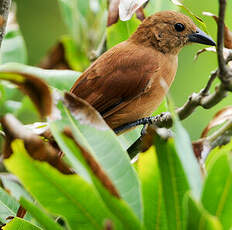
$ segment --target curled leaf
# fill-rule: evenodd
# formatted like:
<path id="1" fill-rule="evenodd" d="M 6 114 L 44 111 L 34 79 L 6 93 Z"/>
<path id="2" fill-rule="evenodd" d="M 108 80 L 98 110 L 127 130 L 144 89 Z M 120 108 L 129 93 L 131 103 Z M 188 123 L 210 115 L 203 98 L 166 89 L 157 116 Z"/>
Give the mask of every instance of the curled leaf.
<path id="1" fill-rule="evenodd" d="M 229 120 L 232 120 L 232 106 L 227 106 L 229 107 L 226 107 L 216 113 L 213 118 L 209 123 L 205 129 L 203 131 L 201 135 L 201 137 L 206 137 L 208 133 L 210 130 L 211 129 L 216 126 L 220 125 Z"/>
<path id="2" fill-rule="evenodd" d="M 21 91 L 22 91 L 29 96 L 34 103 L 38 110 L 42 118 L 43 117 L 50 115 L 52 110 L 52 96 L 49 88 L 47 84 L 41 79 L 32 75 L 28 74 L 21 73 L 15 72 L 10 72 L 2 70 L 1 72 L 0 70 L 0 80 L 5 80 L 17 85 Z"/>
<path id="3" fill-rule="evenodd" d="M 126 21 L 129 20 L 136 11 L 138 9 L 145 3 L 149 0 L 120 0 L 119 9 L 119 16 L 122 21 Z"/>
<path id="4" fill-rule="evenodd" d="M 70 111 L 71 113 L 74 117 L 76 119 L 82 124 L 88 124 L 93 126 L 98 129 L 102 130 L 106 130 L 109 129 L 109 128 L 105 122 L 100 114 L 87 102 L 81 98 L 71 93 L 67 92 L 66 92 L 64 96 L 64 102 L 67 107 Z"/>
<path id="5" fill-rule="evenodd" d="M 225 48 L 232 49 L 232 33 L 226 25 L 224 23 L 224 44 Z M 217 24 L 218 22 L 218 16 L 215 15 L 209 12 L 203 12 L 203 15 L 212 17 L 216 22 Z"/>
<path id="6" fill-rule="evenodd" d="M 59 152 L 48 143 L 43 141 L 40 137 L 24 127 L 14 116 L 10 114 L 6 114 L 1 120 L 2 127 L 5 134 L 6 135 L 5 140 L 3 151 L 4 158 L 8 158 L 12 155 L 11 142 L 16 139 L 20 139 L 24 141 L 26 150 L 27 150 L 31 157 L 37 160 L 41 161 L 45 161 L 49 163 L 51 165 L 56 168 L 61 172 L 65 174 L 72 174 L 72 172 L 68 166 L 62 161 L 59 155 Z"/>
<path id="7" fill-rule="evenodd" d="M 118 198 L 120 198 L 120 196 L 116 188 L 113 184 L 109 177 L 107 175 L 103 170 L 96 160 L 94 158 L 86 149 L 82 147 L 82 145 L 77 142 L 74 137 L 70 129 L 68 128 L 66 128 L 63 132 L 63 134 L 72 139 L 79 149 L 86 162 L 94 174 L 101 182 L 108 191 L 114 196 Z"/>

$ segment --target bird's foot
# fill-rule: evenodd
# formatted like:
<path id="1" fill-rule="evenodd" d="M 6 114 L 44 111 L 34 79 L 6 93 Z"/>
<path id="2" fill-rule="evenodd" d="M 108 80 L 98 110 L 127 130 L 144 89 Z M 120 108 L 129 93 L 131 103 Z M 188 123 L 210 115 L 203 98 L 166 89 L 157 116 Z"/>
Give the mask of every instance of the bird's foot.
<path id="1" fill-rule="evenodd" d="M 137 120 L 133 122 L 127 123 L 114 129 L 114 132 L 117 134 L 124 132 L 127 130 L 140 125 L 144 125 L 144 128 L 147 124 L 148 125 L 152 124 L 152 117 L 144 117 L 146 118 L 142 118 Z"/>

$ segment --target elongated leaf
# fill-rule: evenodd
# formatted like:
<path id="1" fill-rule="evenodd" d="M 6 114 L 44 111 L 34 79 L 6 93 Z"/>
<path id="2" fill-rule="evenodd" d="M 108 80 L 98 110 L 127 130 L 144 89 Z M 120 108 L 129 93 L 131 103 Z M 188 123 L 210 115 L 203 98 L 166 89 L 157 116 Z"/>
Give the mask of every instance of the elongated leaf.
<path id="1" fill-rule="evenodd" d="M 18 218 L 16 217 L 5 226 L 1 229 L 6 230 L 20 230 L 18 229 L 27 230 L 43 230 L 37 226 L 36 226 L 31 223 L 20 218 Z"/>
<path id="2" fill-rule="evenodd" d="M 232 221 L 231 217 L 232 213 L 232 171 L 231 164 L 228 153 L 219 155 L 217 159 L 211 168 L 206 179 L 202 195 L 202 202 L 206 210 L 207 210 L 213 215 L 217 216 L 221 222 L 224 230 L 230 229 L 232 225 Z"/>
<path id="3" fill-rule="evenodd" d="M 140 154 L 137 165 L 137 169 L 138 173 L 141 183 L 143 197 L 144 211 L 144 222 L 146 229 L 152 229 L 156 230 L 160 229 L 164 230 L 167 229 L 167 225 L 165 209 L 162 188 L 161 181 L 157 158 L 154 147 L 152 147 L 145 152 Z"/>
<path id="4" fill-rule="evenodd" d="M 51 230 L 62 230 L 63 228 L 58 225 L 52 218 L 48 216 L 40 209 L 35 205 L 24 198 L 22 197 L 20 200 L 21 205 L 33 216 L 44 229 Z"/>
<path id="5" fill-rule="evenodd" d="M 200 167 L 197 161 L 193 151 L 192 146 L 189 135 L 188 134 L 182 125 L 180 121 L 176 118 L 175 117 L 174 124 L 174 130 L 175 134 L 174 139 L 177 153 L 180 160 L 183 168 L 186 175 L 193 194 L 195 198 L 200 199 L 200 196 L 202 188 L 202 176 L 200 171 Z"/>
<path id="6" fill-rule="evenodd" d="M 186 229 L 203 230 L 222 230 L 222 227 L 218 219 L 215 217 L 211 215 L 205 210 L 204 209 L 201 204 L 197 203 L 190 195 L 187 195 L 186 210 L 187 208 L 187 222 Z"/>
<path id="7" fill-rule="evenodd" d="M 94 187 L 85 182 L 82 178 L 77 175 L 64 175 L 59 172 L 46 163 L 44 162 L 39 162 L 34 160 L 28 156 L 21 140 L 17 140 L 12 143 L 13 155 L 4 162 L 8 169 L 16 174 L 26 188 L 31 194 L 35 198 L 42 204 L 45 209 L 54 214 L 62 216 L 66 219 L 70 228 L 75 229 L 79 226 L 82 229 L 102 229 L 103 223 L 105 219 L 109 219 L 113 221 L 116 230 L 119 228 L 119 223 L 113 215 L 109 211 L 104 204 L 95 190 Z"/>
<path id="8" fill-rule="evenodd" d="M 124 200 L 116 198 L 105 189 L 102 184 L 95 176 L 96 172 L 92 171 L 83 156 L 83 155 L 78 147 L 74 142 L 74 141 L 69 138 L 60 132 L 59 129 L 60 122 L 53 122 L 50 126 L 52 130 L 54 136 L 59 145 L 64 152 L 71 165 L 83 178 L 90 183 L 94 183 L 97 189 L 105 203 L 109 207 L 113 214 L 115 214 L 122 222 L 126 229 L 141 229 L 141 225 L 138 219 L 127 205 Z"/>
<path id="9" fill-rule="evenodd" d="M 50 126 L 52 133 L 60 148 L 65 154 L 65 155 L 69 161 L 70 164 L 77 174 L 87 181 L 87 182 L 91 184 L 92 182 L 91 177 L 88 171 L 83 165 L 84 158 L 78 158 L 77 156 L 81 155 L 80 154 L 80 149 L 78 148 L 77 147 L 73 141 L 66 137 L 62 134 L 62 129 L 59 128 L 62 127 L 62 123 L 61 121 L 51 122 Z"/>
<path id="10" fill-rule="evenodd" d="M 20 74 L 27 74 L 35 76 L 44 80 L 51 86 L 61 90 L 69 90 L 72 86 L 77 78 L 80 76 L 80 72 L 77 72 L 69 70 L 47 70 L 39 68 L 16 63 L 9 63 L 0 66 L 0 73 L 3 72 L 16 72 Z"/>
<path id="11" fill-rule="evenodd" d="M 66 121 L 66 125 L 70 127 L 72 131 L 74 136 L 78 143 L 82 143 L 93 156 L 108 176 L 118 191 L 120 195 L 128 204 L 132 209 L 138 218 L 141 219 L 142 217 L 142 205 L 141 196 L 138 178 L 135 171 L 130 164 L 130 161 L 126 151 L 122 147 L 113 131 L 108 128 L 106 123 L 104 129 L 98 129 L 90 125 L 82 124 L 73 117 L 66 108 L 63 108 L 66 114 L 67 115 L 63 114 L 63 117 Z M 102 119 L 102 124 L 104 124 L 104 120 L 98 116 L 98 119 Z"/>
<path id="12" fill-rule="evenodd" d="M 167 214 L 167 224 L 169 230 L 179 230 L 183 229 L 185 219 L 183 215 L 183 201 L 185 193 L 189 190 L 189 185 L 184 171 L 175 148 L 173 139 L 164 140 L 156 134 L 154 143 L 155 145 L 161 175 L 162 183 L 162 189 L 164 197 L 165 205 L 165 210 Z"/>
<path id="13" fill-rule="evenodd" d="M 6 219 L 7 217 L 12 216 L 16 216 L 18 208 L 19 208 L 19 203 L 11 196 L 4 190 L 0 187 L 0 221 L 3 223 L 9 222 Z"/>
<path id="14" fill-rule="evenodd" d="M 120 219 L 123 224 L 123 229 L 134 230 L 144 230 L 144 228 L 139 220 L 135 215 L 133 211 L 129 208 L 127 203 L 123 200 L 122 199 L 118 199 L 114 197 L 100 184 L 98 180 L 94 180 L 95 185 L 102 197 L 105 202 L 112 212 Z"/>

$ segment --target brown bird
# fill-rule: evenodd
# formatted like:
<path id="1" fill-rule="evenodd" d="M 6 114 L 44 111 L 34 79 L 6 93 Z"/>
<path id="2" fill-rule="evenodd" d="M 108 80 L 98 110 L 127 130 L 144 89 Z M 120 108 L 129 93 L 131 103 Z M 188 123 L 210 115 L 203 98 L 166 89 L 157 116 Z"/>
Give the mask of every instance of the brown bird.
<path id="1" fill-rule="evenodd" d="M 77 80 L 71 89 L 71 93 L 75 94 L 88 102 L 100 113 L 111 128 L 115 129 L 125 124 L 151 115 L 161 102 L 165 95 L 166 91 L 160 83 L 162 78 L 169 88 L 175 77 L 178 65 L 178 54 L 182 47 L 192 42 L 200 43 L 208 45 L 215 45 L 215 41 L 198 28 L 190 18 L 180 13 L 169 11 L 163 11 L 146 18 L 128 40 L 120 43 L 106 52 L 95 61 Z"/>

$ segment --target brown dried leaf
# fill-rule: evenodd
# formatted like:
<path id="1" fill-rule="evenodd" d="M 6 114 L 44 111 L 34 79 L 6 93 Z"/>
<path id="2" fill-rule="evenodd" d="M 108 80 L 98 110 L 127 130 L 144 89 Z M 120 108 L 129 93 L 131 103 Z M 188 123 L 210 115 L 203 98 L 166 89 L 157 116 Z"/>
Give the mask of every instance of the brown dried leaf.
<path id="1" fill-rule="evenodd" d="M 66 62 L 65 53 L 64 44 L 63 46 L 62 42 L 59 42 L 50 50 L 46 57 L 42 59 L 42 60 L 38 66 L 41 68 L 48 69 L 71 69 L 67 61 Z"/>
<path id="2" fill-rule="evenodd" d="M 105 130 L 109 129 L 109 128 L 105 122 L 100 114 L 87 102 L 81 98 L 69 92 L 66 92 L 64 96 L 64 103 L 74 117 L 76 119 L 82 124 L 89 124 L 100 130 Z"/>
<path id="3" fill-rule="evenodd" d="M 117 190 L 110 179 L 98 163 L 94 158 L 81 144 L 76 141 L 70 129 L 68 128 L 66 128 L 63 132 L 63 134 L 72 139 L 80 150 L 85 160 L 94 174 L 108 191 L 114 196 L 118 198 L 120 198 L 119 194 Z"/>
<path id="4" fill-rule="evenodd" d="M 135 13 L 136 13 L 136 17 L 141 21 L 143 21 L 145 19 L 145 15 L 144 12 L 143 7 L 139 7 L 141 8 L 137 9 Z"/>
<path id="5" fill-rule="evenodd" d="M 24 216 L 25 216 L 27 211 L 26 210 L 25 208 L 24 208 L 20 205 L 17 211 L 17 212 L 16 216 L 20 218 L 24 218 Z"/>
<path id="6" fill-rule="evenodd" d="M 224 25 L 224 44 L 225 48 L 232 49 L 232 33 L 226 25 Z M 209 12 L 203 12 L 204 15 L 212 17 L 218 24 L 218 16 L 215 15 Z"/>
<path id="7" fill-rule="evenodd" d="M 111 26 L 111 25 L 116 23 L 118 21 L 119 17 L 119 7 L 118 9 L 120 1 L 121 0 L 110 0 L 108 12 L 107 26 Z"/>
<path id="8" fill-rule="evenodd" d="M 10 72 L 2 71 L 0 73 L 0 79 L 9 81 L 18 86 L 21 91 L 22 91 L 29 96 L 34 103 L 38 110 L 42 118 L 43 117 L 50 115 L 52 110 L 52 97 L 51 92 L 47 84 L 43 80 L 32 75 L 14 72 Z"/>
<path id="9" fill-rule="evenodd" d="M 3 149 L 3 154 L 4 158 L 8 158 L 12 155 L 11 142 L 16 139 L 20 139 L 24 141 L 25 147 L 28 152 L 32 158 L 36 160 L 49 162 L 48 163 L 57 169 L 61 172 L 65 174 L 71 174 L 73 173 L 69 167 L 63 162 L 59 155 L 59 151 L 52 147 L 48 142 L 44 142 L 40 137 L 24 127 L 14 116 L 10 114 L 6 114 L 1 120 L 2 127 L 6 135 L 5 141 Z"/>
<path id="10" fill-rule="evenodd" d="M 197 159 L 201 159 L 203 148 L 203 146 L 204 142 L 202 141 L 194 141 L 196 142 L 192 142 L 192 145 L 194 153 Z"/>
<path id="11" fill-rule="evenodd" d="M 4 24 L 4 19 L 2 15 L 0 15 L 0 26 L 1 28 Z"/>
<path id="12" fill-rule="evenodd" d="M 205 129 L 203 131 L 201 135 L 202 138 L 207 136 L 208 133 L 212 128 L 221 124 L 224 123 L 224 122 L 232 119 L 232 106 L 227 106 L 229 107 L 226 107 L 221 110 L 215 114 L 213 118 L 209 123 Z"/>

